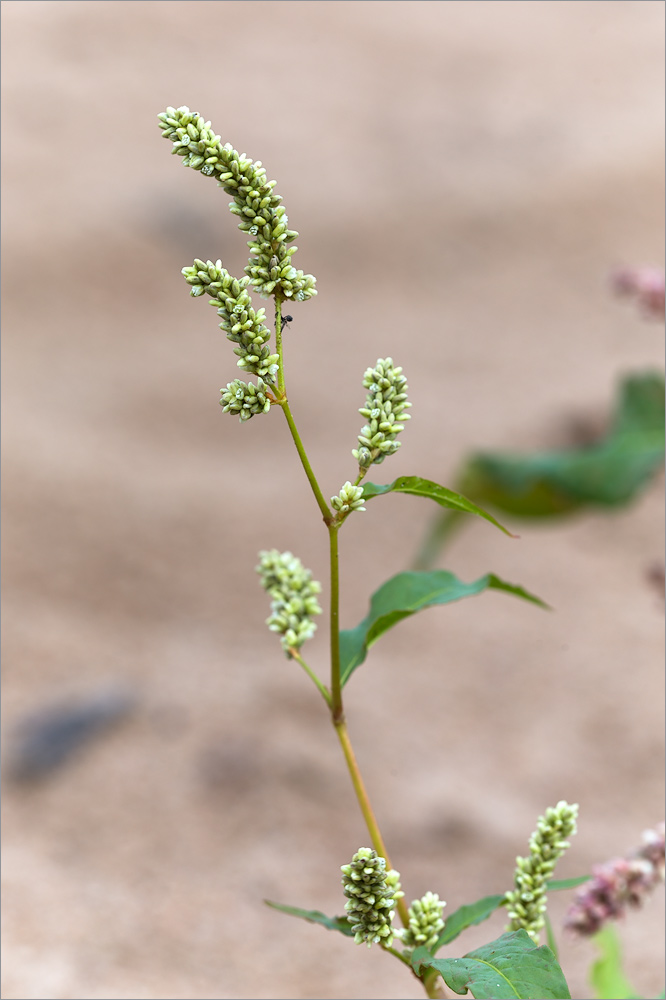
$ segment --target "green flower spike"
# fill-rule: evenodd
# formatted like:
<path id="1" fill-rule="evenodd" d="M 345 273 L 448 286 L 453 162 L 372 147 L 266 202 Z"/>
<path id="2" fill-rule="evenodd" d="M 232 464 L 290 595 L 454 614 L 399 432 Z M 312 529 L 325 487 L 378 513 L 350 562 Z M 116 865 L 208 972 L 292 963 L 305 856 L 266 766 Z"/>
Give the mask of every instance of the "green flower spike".
<path id="1" fill-rule="evenodd" d="M 395 901 L 403 895 L 399 890 L 399 874 L 393 870 L 386 872 L 386 861 L 370 848 L 361 848 L 354 856 L 350 864 L 342 866 L 344 894 L 349 898 L 345 908 L 349 922 L 354 932 L 354 939 L 357 944 L 366 942 L 369 948 L 372 943 L 378 943 L 390 948 L 395 933 L 392 927 L 392 922 L 395 912 L 393 908 Z"/>
<path id="2" fill-rule="evenodd" d="M 331 497 L 331 503 L 334 509 L 343 514 L 347 514 L 354 510 L 365 511 L 366 509 L 363 505 L 363 487 L 353 485 L 348 480 L 341 489 L 340 495 Z"/>
<path id="3" fill-rule="evenodd" d="M 268 382 L 275 382 L 279 359 L 277 354 L 271 354 L 269 343 L 271 333 L 264 324 L 265 312 L 263 308 L 256 311 L 252 308 L 250 296 L 246 289 L 250 278 L 234 279 L 221 265 L 221 261 L 214 262 L 195 259 L 193 266 L 182 268 L 182 273 L 191 288 L 191 295 L 197 297 L 206 294 L 211 295 L 210 304 L 214 306 L 222 320 L 219 326 L 226 332 L 227 338 L 236 344 L 234 352 L 239 358 L 238 367 L 250 374 L 258 375 Z"/>
<path id="4" fill-rule="evenodd" d="M 260 564 L 256 568 L 261 577 L 262 586 L 273 599 L 271 606 L 271 616 L 266 620 L 270 630 L 277 632 L 282 636 L 281 642 L 286 653 L 291 648 L 298 649 L 315 634 L 316 624 L 310 619 L 321 612 L 316 596 L 321 590 L 320 584 L 312 579 L 311 571 L 305 569 L 301 561 L 290 552 L 281 553 L 276 550 L 259 552 Z"/>
<path id="5" fill-rule="evenodd" d="M 288 246 L 299 234 L 288 228 L 288 219 L 279 195 L 273 193 L 276 181 L 268 181 L 261 161 L 254 161 L 239 153 L 228 143 L 223 145 L 203 117 L 183 106 L 179 108 L 169 107 L 158 116 L 162 136 L 173 142 L 172 153 L 182 157 L 184 165 L 217 179 L 219 184 L 232 199 L 230 210 L 240 218 L 239 228 L 251 236 L 251 257 L 245 272 L 257 292 L 264 297 L 274 295 L 295 301 L 304 301 L 316 294 L 314 277 L 294 268 L 290 260 L 298 248 Z"/>
<path id="6" fill-rule="evenodd" d="M 400 442 L 396 441 L 397 434 L 404 429 L 403 421 L 411 418 L 404 411 L 412 405 L 407 400 L 407 383 L 400 367 L 394 368 L 392 358 L 378 359 L 375 368 L 367 368 L 362 384 L 369 390 L 365 406 L 358 411 L 370 422 L 363 427 L 359 436 L 359 448 L 352 451 L 353 456 L 357 459 L 361 470 L 366 470 L 372 463 L 380 464 L 386 456 L 395 453 L 400 446 Z"/>
<path id="7" fill-rule="evenodd" d="M 524 929 L 537 945 L 540 932 L 545 925 L 546 899 L 546 885 L 552 877 L 557 861 L 570 845 L 566 838 L 575 834 L 579 805 L 561 801 L 553 808 L 548 808 L 543 816 L 538 819 L 537 828 L 530 838 L 530 857 L 516 857 L 515 889 L 506 893 L 507 911 L 510 918 L 509 930 Z"/>
<path id="8" fill-rule="evenodd" d="M 419 900 L 414 900 L 409 908 L 409 924 L 400 934 L 404 946 L 410 950 L 420 946 L 433 947 L 444 927 L 442 913 L 446 903 L 440 900 L 439 896 L 429 891 Z"/>
<path id="9" fill-rule="evenodd" d="M 238 414 L 241 422 L 247 421 L 256 414 L 266 412 L 270 409 L 271 400 L 267 393 L 269 388 L 260 377 L 256 385 L 252 383 L 246 383 L 238 379 L 228 384 L 225 390 L 220 390 L 222 394 L 220 403 L 223 407 L 223 411 Z"/>

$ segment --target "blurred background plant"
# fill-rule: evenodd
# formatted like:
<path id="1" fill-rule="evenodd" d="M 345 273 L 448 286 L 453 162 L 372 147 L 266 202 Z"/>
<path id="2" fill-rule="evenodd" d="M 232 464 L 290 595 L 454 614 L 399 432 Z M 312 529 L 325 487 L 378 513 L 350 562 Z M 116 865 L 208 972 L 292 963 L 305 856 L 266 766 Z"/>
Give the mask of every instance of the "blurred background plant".
<path id="1" fill-rule="evenodd" d="M 454 488 L 476 502 L 510 515 L 521 522 L 562 517 L 587 510 L 607 510 L 625 507 L 637 498 L 664 466 L 665 431 L 664 374 L 654 371 L 622 376 L 606 428 L 600 434 L 581 426 L 576 435 L 584 439 L 569 447 L 521 455 L 502 451 L 475 453 L 463 460 Z M 613 286 L 618 294 L 634 297 L 645 319 L 664 322 L 664 272 L 656 268 L 621 268 L 613 274 Z M 452 533 L 463 525 L 465 518 L 455 511 L 446 511 L 434 518 L 416 558 L 416 568 L 428 569 L 436 562 Z"/>

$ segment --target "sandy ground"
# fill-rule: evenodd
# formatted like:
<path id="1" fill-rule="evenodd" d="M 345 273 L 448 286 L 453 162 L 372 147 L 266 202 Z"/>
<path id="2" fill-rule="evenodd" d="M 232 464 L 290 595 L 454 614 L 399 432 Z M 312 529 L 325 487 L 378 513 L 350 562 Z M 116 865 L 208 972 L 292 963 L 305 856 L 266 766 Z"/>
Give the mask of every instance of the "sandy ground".
<path id="1" fill-rule="evenodd" d="M 260 547 L 291 548 L 325 579 L 327 540 L 278 412 L 242 426 L 218 409 L 218 388 L 235 376 L 231 350 L 204 304 L 190 300 L 178 270 L 197 256 L 217 258 L 240 274 L 245 250 L 221 191 L 171 158 L 154 118 L 168 103 L 198 108 L 235 147 L 263 160 L 300 232 L 298 265 L 318 276 L 319 298 L 294 309 L 286 356 L 292 406 L 327 497 L 351 476 L 364 367 L 390 354 L 409 377 L 412 419 L 386 477 L 410 472 L 450 484 L 463 453 L 478 447 L 533 448 L 566 442 L 573 419 L 602 421 L 621 373 L 663 365 L 663 332 L 608 295 L 606 275 L 618 262 L 662 264 L 663 4 L 654 2 L 3 2 L 4 320 L 4 719 L 9 737 L 21 717 L 56 700 L 88 697 L 113 685 L 135 692 L 137 711 L 49 779 L 29 786 L 7 782 L 4 813 L 4 998 L 411 998 L 419 986 L 390 958 L 266 909 L 263 898 L 340 913 L 339 868 L 367 838 L 319 697 L 262 625 L 268 610 L 253 570 Z M 350 730 L 394 860 L 410 898 L 432 888 L 455 907 L 506 887 L 539 813 L 562 798 L 580 803 L 580 831 L 559 872 L 571 876 L 628 849 L 662 816 L 662 610 L 646 575 L 663 553 L 663 486 L 658 481 L 631 508 L 608 516 L 589 514 L 556 526 L 524 527 L 515 543 L 481 522 L 461 533 L 441 564 L 469 580 L 489 570 L 536 591 L 556 609 L 548 614 L 502 595 L 488 595 L 403 622 L 375 651 L 347 689 Z M 374 588 L 410 563 L 430 513 L 424 500 L 391 496 L 351 519 L 342 537 L 344 625 L 356 625 Z M 662 895 L 622 928 L 628 971 L 643 997 L 662 990 Z M 564 940 L 561 955 L 575 998 L 591 997 L 585 976 L 592 947 Z M 502 931 L 499 916 L 452 946 L 455 955 Z M 310 646 L 310 661 L 325 670 L 324 631 Z M 557 922 L 567 902 L 552 901 Z"/>

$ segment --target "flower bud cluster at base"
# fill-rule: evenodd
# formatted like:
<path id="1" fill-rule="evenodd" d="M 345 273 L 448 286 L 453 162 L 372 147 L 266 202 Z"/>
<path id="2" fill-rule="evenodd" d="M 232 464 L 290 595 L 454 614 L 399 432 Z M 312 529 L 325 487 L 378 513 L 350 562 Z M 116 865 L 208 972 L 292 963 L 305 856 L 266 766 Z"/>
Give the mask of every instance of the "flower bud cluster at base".
<path id="1" fill-rule="evenodd" d="M 392 926 L 392 921 L 395 914 L 394 907 L 396 900 L 404 895 L 400 890 L 399 874 L 393 870 L 386 872 L 386 860 L 370 848 L 361 848 L 354 856 L 350 864 L 342 866 L 344 895 L 348 897 L 345 908 L 349 922 L 354 932 L 354 939 L 357 944 L 366 942 L 369 948 L 373 943 L 378 943 L 390 948 L 395 932 Z"/>

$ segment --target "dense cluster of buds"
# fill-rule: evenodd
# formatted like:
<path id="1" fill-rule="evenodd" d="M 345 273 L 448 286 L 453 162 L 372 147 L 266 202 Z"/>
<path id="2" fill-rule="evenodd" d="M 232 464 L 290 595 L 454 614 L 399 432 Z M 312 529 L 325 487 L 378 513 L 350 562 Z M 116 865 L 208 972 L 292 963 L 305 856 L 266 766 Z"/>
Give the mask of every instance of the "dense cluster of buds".
<path id="1" fill-rule="evenodd" d="M 404 411 L 412 405 L 407 400 L 407 383 L 400 367 L 394 367 L 392 358 L 378 359 L 375 367 L 366 369 L 363 381 L 363 386 L 369 390 L 365 406 L 358 411 L 369 421 L 362 429 L 358 439 L 360 447 L 352 451 L 353 456 L 358 460 L 360 470 L 366 470 L 372 463 L 379 464 L 388 456 L 396 452 L 400 445 L 396 438 L 398 433 L 404 429 L 404 421 L 411 418 Z"/>
<path id="2" fill-rule="evenodd" d="M 297 649 L 313 636 L 317 628 L 311 617 L 322 613 L 316 596 L 321 590 L 320 584 L 312 578 L 311 572 L 305 568 L 300 560 L 290 552 L 281 553 L 276 550 L 259 552 L 260 563 L 256 568 L 264 588 L 272 598 L 271 613 L 267 621 L 270 630 L 279 633 L 284 650 Z"/>
<path id="3" fill-rule="evenodd" d="M 399 873 L 393 870 L 387 872 L 385 859 L 377 855 L 376 851 L 369 848 L 361 848 L 354 856 L 351 863 L 341 867 L 344 893 L 348 900 L 345 906 L 348 920 L 354 933 L 354 939 L 357 944 L 366 942 L 369 948 L 373 942 L 390 948 L 395 932 L 391 924 L 395 914 L 394 905 L 397 899 L 404 895 L 400 890 Z"/>
<path id="4" fill-rule="evenodd" d="M 664 823 L 655 829 L 646 831 L 643 835 L 643 843 L 640 848 L 627 858 L 619 858 L 593 868 L 593 878 L 579 889 L 565 920 L 565 927 L 585 937 L 596 933 L 607 921 L 623 917 L 628 909 L 640 907 L 647 897 L 664 878 Z"/>
<path id="5" fill-rule="evenodd" d="M 421 946 L 432 948 L 436 943 L 444 927 L 444 922 L 442 915 L 446 903 L 440 900 L 439 896 L 431 892 L 427 892 L 420 900 L 413 901 L 408 910 L 409 919 L 408 926 L 400 932 L 401 939 L 405 948 L 412 949 Z"/>
<path id="6" fill-rule="evenodd" d="M 268 343 L 272 334 L 264 323 L 265 309 L 254 310 L 247 289 L 249 278 L 234 279 L 222 266 L 220 259 L 216 262 L 195 259 L 194 265 L 182 268 L 182 273 L 191 288 L 191 295 L 196 297 L 205 294 L 211 296 L 210 303 L 221 317 L 220 328 L 226 332 L 227 338 L 236 344 L 234 352 L 239 358 L 237 366 L 250 374 L 258 375 L 269 382 L 274 382 L 278 367 L 278 354 L 272 354 Z"/>
<path id="7" fill-rule="evenodd" d="M 260 378 L 257 383 L 246 383 L 239 379 L 235 380 L 227 385 L 226 389 L 222 389 L 220 403 L 223 407 L 223 411 L 237 414 L 242 422 L 247 420 L 256 414 L 269 411 L 271 404 L 271 398 L 268 394 L 269 387 Z"/>
<path id="8" fill-rule="evenodd" d="M 538 818 L 537 827 L 529 841 L 530 854 L 528 858 L 517 857 L 514 881 L 515 889 L 506 893 L 507 910 L 510 919 L 509 930 L 524 929 L 535 942 L 539 944 L 539 934 L 545 924 L 546 900 L 546 887 L 553 874 L 556 863 L 569 846 L 568 837 L 575 834 L 578 805 L 561 801 L 553 808 L 548 808 L 543 816 Z"/>
<path id="9" fill-rule="evenodd" d="M 273 294 L 296 301 L 304 301 L 316 294 L 314 277 L 294 268 L 291 259 L 297 248 L 288 246 L 299 234 L 289 228 L 287 216 L 279 195 L 273 193 L 276 181 L 269 181 L 261 161 L 253 161 L 244 154 L 239 154 L 229 143 L 223 144 L 204 118 L 183 106 L 178 108 L 168 107 L 158 117 L 162 135 L 173 143 L 172 153 L 181 157 L 184 165 L 216 179 L 228 195 L 233 198 L 229 209 L 240 218 L 239 228 L 253 238 L 249 243 L 251 257 L 245 272 L 257 292 L 266 297 Z"/>
<path id="10" fill-rule="evenodd" d="M 348 480 L 341 489 L 340 495 L 331 497 L 331 504 L 334 509 L 342 514 L 347 514 L 354 510 L 365 511 L 366 509 L 363 505 L 363 487 L 353 485 Z"/>

